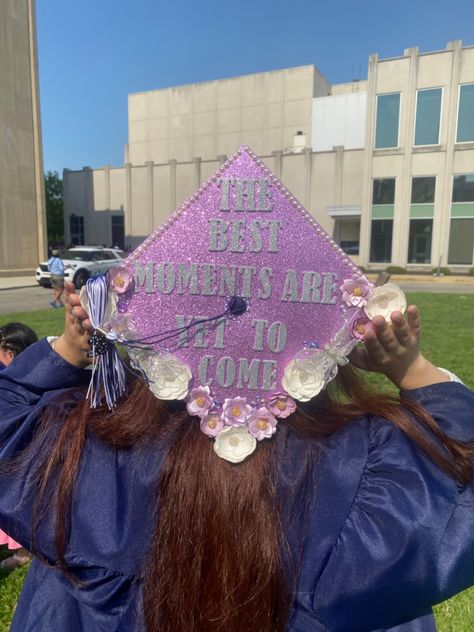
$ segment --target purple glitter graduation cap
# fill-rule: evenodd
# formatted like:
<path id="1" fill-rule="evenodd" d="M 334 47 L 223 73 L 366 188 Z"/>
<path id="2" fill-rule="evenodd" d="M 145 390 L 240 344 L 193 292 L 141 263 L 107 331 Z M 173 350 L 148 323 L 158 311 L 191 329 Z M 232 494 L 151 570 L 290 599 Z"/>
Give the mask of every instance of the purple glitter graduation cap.
<path id="1" fill-rule="evenodd" d="M 102 330 L 124 342 L 134 365 L 146 375 L 151 389 L 161 399 L 186 399 L 189 413 L 200 417 L 202 431 L 216 439 L 214 447 L 218 455 L 236 463 L 252 452 L 258 440 L 271 437 L 279 420 L 295 410 L 295 400 L 306 401 L 317 395 L 345 360 L 369 321 L 364 309 L 374 293 L 372 286 L 344 252 L 250 149 L 244 145 L 161 226 L 156 230 L 110 275 L 109 287 L 118 298 L 118 313 Z"/>

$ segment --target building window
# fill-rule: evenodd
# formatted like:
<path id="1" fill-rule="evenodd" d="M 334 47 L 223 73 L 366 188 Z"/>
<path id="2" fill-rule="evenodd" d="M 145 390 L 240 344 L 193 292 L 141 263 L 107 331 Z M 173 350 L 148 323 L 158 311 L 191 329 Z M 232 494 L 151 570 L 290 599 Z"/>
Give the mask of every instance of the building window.
<path id="1" fill-rule="evenodd" d="M 473 262 L 474 238 L 474 218 L 452 218 L 450 226 L 449 248 L 448 255 L 448 264 L 452 264 L 467 265 L 471 266 Z"/>
<path id="2" fill-rule="evenodd" d="M 448 257 L 448 264 L 472 265 L 473 261 L 474 237 L 474 174 L 464 174 L 462 175 L 455 175 L 453 179 L 453 186 L 450 231 Z"/>
<path id="3" fill-rule="evenodd" d="M 69 217 L 70 235 L 71 243 L 74 245 L 84 245 L 84 217 L 82 216 L 73 215 Z"/>
<path id="4" fill-rule="evenodd" d="M 474 174 L 467 174 L 463 175 L 458 175 L 454 176 L 453 183 L 453 192 L 452 199 L 453 203 L 462 202 L 474 202 Z"/>
<path id="5" fill-rule="evenodd" d="M 474 84 L 465 84 L 460 86 L 459 96 L 458 117 L 457 127 L 456 142 L 474 142 Z"/>
<path id="6" fill-rule="evenodd" d="M 370 262 L 377 263 L 386 263 L 391 261 L 392 240 L 393 226 L 393 219 L 374 219 L 371 224 Z"/>
<path id="7" fill-rule="evenodd" d="M 398 134 L 400 106 L 400 93 L 391 93 L 393 94 L 377 95 L 377 102 L 376 126 L 375 141 L 375 149 L 398 147 Z"/>
<path id="8" fill-rule="evenodd" d="M 412 177 L 411 204 L 434 204 L 435 193 L 436 177 Z"/>
<path id="9" fill-rule="evenodd" d="M 422 90 L 417 91 L 417 100 L 414 145 L 435 145 L 439 143 L 440 117 L 441 112 L 442 92 L 441 88 Z"/>
<path id="10" fill-rule="evenodd" d="M 411 219 L 410 222 L 409 241 L 408 263 L 423 264 L 431 262 L 431 250 L 433 219 Z"/>
<path id="11" fill-rule="evenodd" d="M 112 215 L 111 218 L 112 247 L 117 247 L 124 250 L 125 233 L 124 228 L 124 215 Z"/>
<path id="12" fill-rule="evenodd" d="M 383 179 L 373 179 L 373 195 L 372 204 L 375 205 L 390 204 L 394 204 L 395 190 L 395 178 L 387 178 Z"/>
<path id="13" fill-rule="evenodd" d="M 343 251 L 350 255 L 359 255 L 360 226 L 360 218 L 348 217 L 339 217 L 335 219 L 333 238 Z"/>

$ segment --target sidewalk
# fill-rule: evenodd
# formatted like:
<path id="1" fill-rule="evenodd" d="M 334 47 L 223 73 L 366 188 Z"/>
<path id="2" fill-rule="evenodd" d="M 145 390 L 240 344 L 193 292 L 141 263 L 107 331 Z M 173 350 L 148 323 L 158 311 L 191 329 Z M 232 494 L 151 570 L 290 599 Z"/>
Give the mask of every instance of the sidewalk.
<path id="1" fill-rule="evenodd" d="M 22 288 L 40 286 L 36 283 L 34 272 L 27 276 L 9 277 L 0 277 L 0 291 L 7 289 L 9 290 Z"/>
<path id="2" fill-rule="evenodd" d="M 467 276 L 447 275 L 439 277 L 431 275 L 424 275 L 405 274 L 401 275 L 391 275 L 389 280 L 397 284 L 410 283 L 418 283 L 422 284 L 431 283 L 435 285 L 450 284 L 454 284 L 458 283 L 463 284 L 474 284 L 474 276 Z M 369 280 L 374 281 L 378 275 L 370 272 L 365 274 Z"/>

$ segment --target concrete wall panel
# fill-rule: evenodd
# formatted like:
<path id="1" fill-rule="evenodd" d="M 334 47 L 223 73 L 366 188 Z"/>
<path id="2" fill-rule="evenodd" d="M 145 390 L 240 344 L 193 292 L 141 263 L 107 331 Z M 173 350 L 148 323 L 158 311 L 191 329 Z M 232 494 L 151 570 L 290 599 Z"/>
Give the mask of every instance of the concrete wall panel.
<path id="1" fill-rule="evenodd" d="M 474 173 L 474 149 L 469 150 L 455 151 L 454 154 L 453 169 L 453 173 L 457 174 L 470 173 L 470 174 Z"/>
<path id="2" fill-rule="evenodd" d="M 193 125 L 194 134 L 197 136 L 200 135 L 207 135 L 212 134 L 213 136 L 216 132 L 216 116 L 214 111 L 209 112 L 198 112 L 194 114 Z"/>
<path id="3" fill-rule="evenodd" d="M 193 112 L 206 112 L 215 110 L 216 106 L 217 92 L 217 82 L 213 81 L 199 84 L 194 84 L 193 95 Z"/>
<path id="4" fill-rule="evenodd" d="M 241 94 L 242 84 L 234 79 L 223 79 L 218 82 L 217 89 L 217 110 L 222 110 L 230 108 L 238 108 L 241 104 Z"/>
<path id="5" fill-rule="evenodd" d="M 460 72 L 460 78 L 459 76 L 460 83 L 470 83 L 474 82 L 474 47 L 471 47 L 462 50 L 462 56 Z"/>
<path id="6" fill-rule="evenodd" d="M 173 210 L 174 212 L 170 186 L 170 177 L 171 167 L 167 165 L 154 166 L 153 173 L 154 214 L 153 228 L 155 228 L 165 222 Z"/>
<path id="7" fill-rule="evenodd" d="M 215 134 L 210 134 L 208 135 L 196 136 L 194 140 L 194 146 L 193 157 L 197 157 L 206 156 L 218 153 L 216 145 L 216 138 Z"/>
<path id="8" fill-rule="evenodd" d="M 452 59 L 452 53 L 443 52 L 437 54 L 419 55 L 418 62 L 417 85 L 418 89 L 441 87 L 448 85 L 450 80 Z"/>
<path id="9" fill-rule="evenodd" d="M 17 0 L 0 3 L 0 75 L 1 79 L 0 98 L 0 275 L 31 272 L 46 255 L 46 230 L 41 139 L 41 128 L 38 92 L 34 0 Z"/>

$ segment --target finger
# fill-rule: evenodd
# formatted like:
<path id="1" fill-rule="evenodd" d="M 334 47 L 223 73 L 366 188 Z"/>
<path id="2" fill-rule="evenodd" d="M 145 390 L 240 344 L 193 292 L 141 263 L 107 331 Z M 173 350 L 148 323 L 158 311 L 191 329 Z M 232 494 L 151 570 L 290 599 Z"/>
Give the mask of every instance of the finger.
<path id="1" fill-rule="evenodd" d="M 84 320 L 89 319 L 89 315 L 87 313 L 80 305 L 76 306 L 72 305 L 70 310 L 72 315 L 76 318 L 80 320 Z"/>
<path id="2" fill-rule="evenodd" d="M 384 318 L 380 316 L 376 316 L 372 321 L 374 333 L 381 345 L 388 354 L 392 354 L 396 352 L 399 346 L 399 342 L 395 335 L 391 326 L 387 324 Z"/>
<path id="3" fill-rule="evenodd" d="M 370 365 L 371 359 L 377 364 L 384 364 L 388 359 L 388 355 L 385 348 L 380 341 L 374 327 L 374 329 L 367 331 L 364 337 L 364 344 L 368 354 L 368 362 Z"/>
<path id="4" fill-rule="evenodd" d="M 410 329 L 407 321 L 401 312 L 398 311 L 391 313 L 392 329 L 398 341 L 401 346 L 406 347 L 410 346 L 412 342 L 412 337 Z"/>
<path id="5" fill-rule="evenodd" d="M 407 317 L 408 325 L 411 331 L 412 335 L 414 335 L 417 341 L 419 340 L 421 335 L 421 319 L 419 311 L 416 305 L 410 305 L 407 310 Z"/>
<path id="6" fill-rule="evenodd" d="M 73 306 L 77 305 L 81 305 L 80 298 L 80 296 L 76 293 L 71 293 L 70 295 L 69 293 L 68 299 L 71 305 Z"/>
<path id="7" fill-rule="evenodd" d="M 93 331 L 93 327 L 88 315 L 83 308 L 75 307 L 71 312 L 71 316 L 74 320 L 80 327 L 81 329 L 89 332 Z"/>

